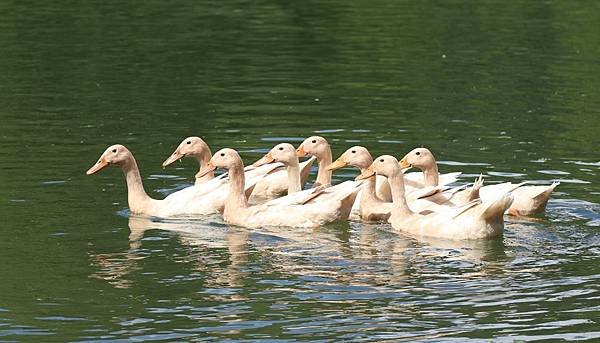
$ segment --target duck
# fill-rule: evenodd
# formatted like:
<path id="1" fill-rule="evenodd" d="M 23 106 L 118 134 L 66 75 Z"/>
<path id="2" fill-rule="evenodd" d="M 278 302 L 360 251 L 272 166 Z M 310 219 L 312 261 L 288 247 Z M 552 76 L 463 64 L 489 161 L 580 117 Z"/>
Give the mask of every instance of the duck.
<path id="1" fill-rule="evenodd" d="M 123 171 L 126 179 L 128 191 L 128 206 L 132 214 L 152 216 L 164 218 L 173 217 L 215 214 L 223 211 L 229 188 L 229 180 L 226 174 L 214 178 L 197 185 L 191 186 L 173 193 L 162 199 L 153 199 L 145 191 L 137 163 L 131 151 L 121 144 L 116 144 L 107 148 L 94 165 L 86 171 L 87 175 L 95 174 L 111 165 L 119 166 Z M 257 182 L 274 169 L 282 166 L 275 164 L 257 168 L 249 175 L 244 192 L 248 196 Z M 200 176 L 208 175 L 210 171 Z"/>
<path id="2" fill-rule="evenodd" d="M 414 212 L 409 206 L 406 199 L 404 180 L 404 175 L 396 158 L 390 155 L 383 155 L 376 158 L 372 164 L 355 179 L 364 180 L 379 175 L 385 176 L 390 184 L 393 200 L 393 206 L 389 220 L 393 230 L 417 236 L 457 240 L 491 239 L 502 236 L 504 229 L 504 212 L 512 205 L 513 197 L 510 192 L 500 195 L 493 201 L 484 204 L 479 198 L 462 205 L 444 208 L 439 211 Z"/>
<path id="3" fill-rule="evenodd" d="M 359 205 L 354 207 L 351 215 L 351 219 L 370 222 L 377 221 L 387 221 L 391 215 L 392 203 L 379 198 L 376 193 L 376 178 L 369 178 L 365 180 L 365 186 L 357 196 L 357 200 L 355 202 Z M 357 168 L 362 172 L 366 170 L 373 162 L 373 158 L 367 149 L 361 146 L 353 146 L 346 150 L 337 160 L 326 167 L 326 171 L 332 171 L 348 166 L 352 166 Z"/>
<path id="4" fill-rule="evenodd" d="M 327 193 L 326 188 L 314 188 L 311 192 L 299 198 L 295 196 L 299 192 L 257 205 L 250 205 L 244 195 L 245 183 L 243 162 L 238 152 L 229 148 L 224 148 L 215 153 L 208 164 L 207 169 L 203 172 L 207 173 L 218 168 L 224 169 L 228 171 L 231 185 L 228 194 L 223 213 L 223 219 L 230 224 L 238 226 L 253 228 L 268 226 L 299 227 L 310 227 L 315 228 L 328 223 L 347 219 L 349 210 L 359 189 L 358 185 L 344 194 L 337 194 L 332 198 L 325 197 L 321 202 L 317 199 Z M 293 202 L 279 200 L 289 197 L 294 198 Z"/>
<path id="5" fill-rule="evenodd" d="M 195 177 L 195 184 L 198 185 L 214 178 L 214 173 L 203 173 L 203 166 L 206 165 L 212 156 L 210 148 L 206 142 L 199 137 L 193 136 L 184 139 L 175 150 L 163 163 L 163 167 L 169 166 L 176 161 L 188 156 L 196 158 L 200 164 L 200 168 Z M 258 202 L 262 200 L 275 198 L 286 194 L 287 190 L 287 177 L 285 168 L 280 163 L 280 167 L 274 170 L 263 178 L 255 185 L 251 195 L 253 201 Z M 300 172 L 301 184 L 304 185 L 308 179 L 310 173 L 310 169 L 316 158 L 310 158 L 300 164 L 299 168 Z M 253 166 L 248 166 L 246 170 L 247 172 L 251 170 Z M 205 175 L 200 178 L 199 175 Z"/>
<path id="6" fill-rule="evenodd" d="M 463 188 L 433 187 L 429 187 L 422 189 L 415 190 L 407 195 L 407 201 L 410 207 L 418 212 L 425 210 L 431 210 L 438 209 L 442 206 L 455 206 L 470 201 L 479 197 L 478 191 L 482 184 L 482 179 L 477 179 L 472 187 L 465 192 L 469 196 L 464 199 L 455 200 L 455 195 Z M 383 200 L 377 196 L 375 178 L 370 178 L 366 180 L 365 185 L 357 197 L 358 206 L 357 211 L 351 214 L 351 219 L 356 219 L 356 215 L 362 221 L 372 222 L 373 221 L 385 221 L 390 217 L 392 206 L 392 202 Z M 362 146 L 353 146 L 347 150 L 334 162 L 325 168 L 331 171 L 348 166 L 352 166 L 357 168 L 362 172 L 366 170 L 372 163 L 373 159 L 368 150 Z M 378 177 L 384 177 L 380 175 Z"/>
<path id="7" fill-rule="evenodd" d="M 187 156 L 193 157 L 198 161 L 200 169 L 199 170 L 195 177 L 195 185 L 199 185 L 213 179 L 215 174 L 213 172 L 207 173 L 202 177 L 198 177 L 203 171 L 203 167 L 207 165 L 212 156 L 210 147 L 201 137 L 192 136 L 184 139 L 173 152 L 162 164 L 163 168 L 164 168 Z"/>
<path id="8" fill-rule="evenodd" d="M 325 168 L 333 162 L 332 153 L 330 145 L 324 137 L 320 136 L 311 136 L 304 140 L 297 149 L 297 153 L 300 158 L 309 155 L 316 157 L 318 164 L 318 170 L 317 177 L 315 181 L 315 186 L 323 185 L 330 186 L 331 184 L 332 171 Z M 407 193 L 424 188 L 423 177 L 421 172 L 406 174 Z M 391 202 L 391 192 L 386 179 L 382 177 L 376 179 L 376 193 L 378 197 L 384 201 Z M 455 182 L 461 174 L 459 171 L 453 173 L 443 174 L 439 176 L 439 185 L 442 186 Z"/>
<path id="9" fill-rule="evenodd" d="M 302 157 L 309 155 L 316 157 L 318 164 L 317 176 L 313 185 L 314 187 L 321 186 L 327 187 L 331 186 L 332 172 L 325 168 L 332 163 L 332 153 L 331 148 L 326 139 L 320 136 L 312 136 L 305 139 L 296 150 L 297 156 Z"/>
<path id="10" fill-rule="evenodd" d="M 550 185 L 539 186 L 527 185 L 523 183 L 517 185 L 509 182 L 499 184 L 484 186 L 479 190 L 479 195 L 484 202 L 492 201 L 500 194 L 510 191 L 514 195 L 514 200 L 511 206 L 507 209 L 506 213 L 515 216 L 531 216 L 544 212 L 549 199 L 553 191 L 559 184 L 559 182 L 554 182 Z M 415 167 L 423 171 L 424 181 L 425 185 L 430 186 L 438 186 L 439 182 L 437 175 L 438 172 L 436 159 L 433 154 L 429 149 L 421 147 L 413 149 L 400 160 L 400 168 L 407 168 Z"/>
<path id="11" fill-rule="evenodd" d="M 323 185 L 318 185 L 312 188 L 302 190 L 302 185 L 300 179 L 299 166 L 299 162 L 296 150 L 290 143 L 280 143 L 275 146 L 264 156 L 252 165 L 258 167 L 267 163 L 271 163 L 275 162 L 282 163 L 286 166 L 288 178 L 288 195 L 294 195 L 299 199 L 314 192 L 315 188 L 319 190 L 326 189 L 316 200 L 306 200 L 305 203 L 311 203 L 315 201 L 323 201 L 327 199 L 333 199 L 337 197 L 337 194 L 345 194 L 350 190 L 357 186 L 356 181 L 346 181 L 333 186 Z M 270 202 L 271 204 L 289 202 L 295 197 L 287 197 L 286 199 L 282 199 Z M 359 190 L 359 194 L 363 190 Z"/>
<path id="12" fill-rule="evenodd" d="M 299 157 L 312 156 L 317 158 L 318 166 L 317 177 L 312 187 L 330 187 L 332 180 L 332 171 L 326 169 L 332 162 L 333 157 L 331 148 L 327 140 L 321 136 L 310 136 L 303 141 L 296 150 Z M 353 206 L 351 213 L 351 220 L 359 220 L 359 200 Z M 391 196 L 387 199 L 384 194 L 379 194 L 379 188 L 377 195 L 384 200 L 391 201 Z M 385 183 L 386 182 L 385 178 L 379 178 L 375 181 L 379 187 L 381 182 Z M 359 195 L 356 199 L 360 199 Z"/>

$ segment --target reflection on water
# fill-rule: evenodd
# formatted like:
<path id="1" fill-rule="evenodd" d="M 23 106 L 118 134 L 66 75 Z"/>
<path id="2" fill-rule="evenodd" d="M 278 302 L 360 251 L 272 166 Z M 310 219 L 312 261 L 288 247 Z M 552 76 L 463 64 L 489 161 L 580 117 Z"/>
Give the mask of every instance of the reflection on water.
<path id="1" fill-rule="evenodd" d="M 194 221 L 156 221 L 142 217 L 129 217 L 129 245 L 122 251 L 109 254 L 90 253 L 94 271 L 91 275 L 119 288 L 156 287 L 135 282 L 191 287 L 197 295 L 196 300 L 188 299 L 181 306 L 179 297 L 148 304 L 144 311 L 129 319 L 137 329 L 123 329 L 118 336 L 144 338 L 137 332 L 142 327 L 151 328 L 159 321 L 178 319 L 178 331 L 160 331 L 159 337 L 167 338 L 174 334 L 211 333 L 223 338 L 238 335 L 254 338 L 261 337 L 261 333 L 277 331 L 280 336 L 325 338 L 337 335 L 359 338 L 374 337 L 381 339 L 388 337 L 430 340 L 467 335 L 475 332 L 479 335 L 538 337 L 527 333 L 537 327 L 537 332 L 571 329 L 582 333 L 590 340 L 599 334 L 588 329 L 596 323 L 589 314 L 598 312 L 596 284 L 600 276 L 569 272 L 575 258 L 593 257 L 596 253 L 566 233 L 548 231 L 547 223 L 541 220 L 521 219 L 508 222 L 505 240 L 461 242 L 433 239 L 418 240 L 390 232 L 387 224 L 337 224 L 315 230 L 275 228 L 254 231 Z M 153 268 L 142 267 L 143 260 L 161 254 L 159 247 L 165 237 L 173 237 L 186 252 L 172 257 L 172 263 L 185 265 L 186 272 L 168 277 L 158 272 L 142 278 Z M 560 333 L 540 337 L 562 338 Z M 193 323 L 205 323 L 199 328 Z"/>

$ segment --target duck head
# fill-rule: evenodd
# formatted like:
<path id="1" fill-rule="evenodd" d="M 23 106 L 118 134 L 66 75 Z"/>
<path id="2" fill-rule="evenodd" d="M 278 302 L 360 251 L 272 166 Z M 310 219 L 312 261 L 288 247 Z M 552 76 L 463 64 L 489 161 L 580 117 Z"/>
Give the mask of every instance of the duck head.
<path id="1" fill-rule="evenodd" d="M 121 166 L 131 160 L 132 154 L 125 146 L 118 144 L 108 147 L 95 164 L 91 168 L 87 170 L 86 174 L 89 175 L 94 174 L 107 167 L 111 164 L 113 164 Z"/>
<path id="2" fill-rule="evenodd" d="M 206 154 L 210 154 L 210 149 L 206 143 L 199 137 L 192 136 L 187 138 L 183 140 L 171 155 L 163 162 L 162 166 L 165 167 L 170 165 L 176 161 L 184 157 L 189 156 L 202 156 Z"/>
<path id="3" fill-rule="evenodd" d="M 407 168 L 416 167 L 420 169 L 426 169 L 431 166 L 436 164 L 436 160 L 431 151 L 426 148 L 415 148 L 403 157 L 400 162 L 400 167 L 403 169 Z"/>
<path id="4" fill-rule="evenodd" d="M 366 179 L 372 177 L 376 175 L 382 175 L 388 177 L 401 173 L 401 171 L 398 160 L 394 157 L 390 155 L 382 155 L 375 159 L 373 163 L 356 178 L 356 180 L 361 180 Z"/>
<path id="5" fill-rule="evenodd" d="M 335 162 L 334 162 L 325 168 L 331 171 L 348 166 L 352 166 L 358 168 L 362 170 L 368 168 L 372 164 L 373 160 L 369 152 L 365 147 L 359 146 L 353 146 L 345 151 Z"/>
<path id="6" fill-rule="evenodd" d="M 291 144 L 287 143 L 280 143 L 274 147 L 265 155 L 260 159 L 252 165 L 256 167 L 269 163 L 276 162 L 280 162 L 286 165 L 290 165 L 294 163 L 298 163 L 298 159 L 295 148 Z"/>
<path id="7" fill-rule="evenodd" d="M 303 157 L 307 155 L 311 155 L 317 157 L 320 161 L 330 150 L 329 144 L 326 139 L 320 136 L 312 136 L 307 138 L 306 138 L 296 151 L 298 157 Z"/>
<path id="8" fill-rule="evenodd" d="M 201 177 L 218 168 L 228 170 L 232 169 L 236 167 L 243 166 L 243 163 L 240 156 L 235 150 L 229 148 L 225 148 L 218 151 L 214 154 L 209 162 L 203 171 L 199 173 L 197 177 Z"/>

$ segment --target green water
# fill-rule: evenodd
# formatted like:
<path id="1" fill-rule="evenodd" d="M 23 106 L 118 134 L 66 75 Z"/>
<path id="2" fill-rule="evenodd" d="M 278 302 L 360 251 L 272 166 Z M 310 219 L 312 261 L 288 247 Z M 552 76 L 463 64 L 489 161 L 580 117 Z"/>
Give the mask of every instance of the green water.
<path id="1" fill-rule="evenodd" d="M 600 338 L 600 203 L 598 146 L 600 142 L 600 7 L 598 2 L 538 1 L 489 2 L 435 1 L 231 1 L 57 2 L 35 1 L 0 3 L 0 341 L 283 340 L 366 341 L 391 340 L 547 340 Z M 246 230 L 228 227 L 217 216 L 201 222 L 172 224 L 141 219 L 129 221 L 123 175 L 116 167 L 90 177 L 83 175 L 109 144 L 122 143 L 131 149 L 138 160 L 147 191 L 157 198 L 191 183 L 198 164 L 189 160 L 162 171 L 160 164 L 186 135 L 200 135 L 214 148 L 238 148 L 246 162 L 254 161 L 278 141 L 296 143 L 316 133 L 328 138 L 336 156 L 352 145 L 366 145 L 374 155 L 386 153 L 400 156 L 417 145 L 431 147 L 440 161 L 441 172 L 462 171 L 461 183 L 469 182 L 482 171 L 490 182 L 531 180 L 542 183 L 562 181 L 544 215 L 534 220 L 508 220 L 503 239 L 487 242 L 423 241 L 388 232 L 388 225 L 337 224 L 314 230 Z M 355 171 L 336 172 L 336 182 L 355 176 Z"/>

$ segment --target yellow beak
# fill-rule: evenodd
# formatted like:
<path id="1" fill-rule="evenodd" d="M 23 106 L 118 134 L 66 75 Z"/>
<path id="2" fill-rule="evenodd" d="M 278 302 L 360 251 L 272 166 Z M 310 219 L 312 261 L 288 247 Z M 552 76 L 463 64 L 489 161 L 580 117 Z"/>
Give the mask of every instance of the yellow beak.
<path id="1" fill-rule="evenodd" d="M 266 164 L 271 163 L 275 160 L 272 156 L 270 152 L 269 152 L 260 159 L 253 163 L 254 168 L 255 167 L 258 167 L 263 165 Z"/>
<path id="2" fill-rule="evenodd" d="M 216 170 L 216 166 L 212 164 L 212 161 L 205 165 L 205 166 L 202 170 L 197 173 L 195 177 L 198 178 L 200 178 L 215 170 Z"/>
<path id="3" fill-rule="evenodd" d="M 401 169 L 408 169 L 412 167 L 412 165 L 407 162 L 406 159 L 407 158 L 404 158 L 400 160 L 399 164 Z"/>
<path id="4" fill-rule="evenodd" d="M 305 157 L 308 153 L 304 150 L 304 146 L 302 145 L 300 145 L 296 151 L 298 157 Z"/>
<path id="5" fill-rule="evenodd" d="M 343 156 L 339 158 L 334 162 L 326 167 L 325 170 L 330 171 L 331 171 L 348 166 L 348 164 L 345 160 L 344 162 Z"/>
<path id="6" fill-rule="evenodd" d="M 176 149 L 169 158 L 166 159 L 162 164 L 163 167 L 169 166 L 178 160 L 186 156 L 178 151 L 180 150 L 178 149 Z"/>
<path id="7" fill-rule="evenodd" d="M 96 164 L 91 167 L 91 168 L 87 170 L 86 174 L 89 175 L 95 174 L 96 173 L 105 168 L 110 164 L 108 161 L 106 161 L 104 157 L 101 157 Z"/>
<path id="8" fill-rule="evenodd" d="M 357 180 L 362 180 L 367 179 L 376 175 L 375 170 L 374 172 L 373 167 L 372 165 L 369 167 L 358 176 L 354 179 Z"/>

